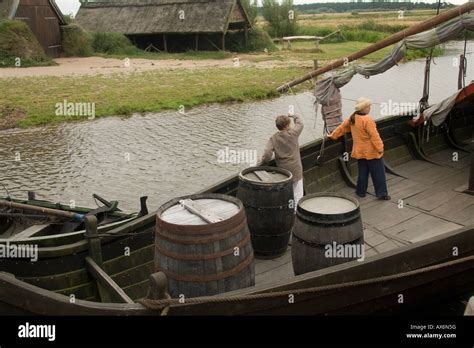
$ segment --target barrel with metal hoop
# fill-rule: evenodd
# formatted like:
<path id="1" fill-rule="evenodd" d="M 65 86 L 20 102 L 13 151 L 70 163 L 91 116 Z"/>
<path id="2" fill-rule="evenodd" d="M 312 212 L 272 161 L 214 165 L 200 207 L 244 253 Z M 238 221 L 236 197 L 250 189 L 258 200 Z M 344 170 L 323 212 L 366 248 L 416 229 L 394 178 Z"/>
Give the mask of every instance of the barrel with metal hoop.
<path id="1" fill-rule="evenodd" d="M 160 207 L 157 213 L 156 222 L 155 255 L 155 270 L 165 273 L 169 282 L 169 292 L 172 297 L 184 296 L 185 298 L 214 295 L 255 285 L 255 274 L 252 249 L 245 211 L 242 202 L 234 197 L 218 194 L 200 194 L 173 199 Z"/>
<path id="2" fill-rule="evenodd" d="M 256 167 L 243 170 L 239 176 L 239 184 L 237 192 L 237 196 L 244 204 L 247 216 L 254 252 L 257 258 L 271 259 L 281 256 L 287 249 L 289 240 L 295 217 L 294 210 L 292 174 L 287 170 L 275 167 Z"/>
<path id="3" fill-rule="evenodd" d="M 360 211 L 359 202 L 353 198 L 339 193 L 319 193 L 303 197 L 299 202 L 297 209 L 297 217 L 293 231 L 292 254 L 293 267 L 295 275 L 306 273 L 364 257 L 364 247 L 363 228 Z"/>

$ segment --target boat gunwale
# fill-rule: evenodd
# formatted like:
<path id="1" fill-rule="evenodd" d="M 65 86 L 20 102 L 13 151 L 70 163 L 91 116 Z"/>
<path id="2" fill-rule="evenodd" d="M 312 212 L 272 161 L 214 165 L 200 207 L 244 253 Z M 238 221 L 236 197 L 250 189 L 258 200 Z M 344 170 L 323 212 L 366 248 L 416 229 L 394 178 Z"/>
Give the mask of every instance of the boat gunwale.
<path id="1" fill-rule="evenodd" d="M 401 255 L 406 255 L 406 251 L 413 251 L 423 247 L 437 246 L 444 247 L 446 239 L 461 239 L 474 233 L 474 225 L 470 225 L 405 246 L 369 257 L 363 262 L 353 261 L 285 279 L 282 279 L 271 284 L 257 285 L 243 289 L 216 295 L 215 298 L 251 295 L 275 292 L 279 291 L 310 288 L 311 284 L 301 287 L 301 283 L 312 282 L 331 276 L 336 276 L 340 273 L 356 269 L 363 269 L 377 264 L 383 261 L 387 262 Z M 97 315 L 143 315 L 158 314 L 158 312 L 147 308 L 139 303 L 130 304 L 116 303 L 106 303 L 81 300 L 77 299 L 74 304 L 70 303 L 70 297 L 41 288 L 18 279 L 12 274 L 0 271 L 0 284 L 4 283 L 45 298 L 58 302 L 65 307 L 78 308 L 91 312 L 84 315 L 92 315 L 94 310 L 104 311 Z M 445 261 L 453 260 L 457 258 L 474 255 L 474 243 L 471 243 L 470 249 L 455 257 L 446 258 Z M 184 307 L 190 308 L 202 305 L 200 304 L 171 304 L 170 311 Z M 426 267 L 434 263 L 427 262 L 410 269 L 408 271 Z M 15 298 L 8 303 L 3 299 L 0 301 L 15 306 Z M 78 315 L 73 310 L 62 315 Z M 324 284 L 325 285 L 341 285 L 345 282 Z M 385 274 L 379 276 L 399 274 L 395 273 Z M 406 267 L 409 265 L 404 263 L 401 267 Z M 434 264 L 440 263 L 438 259 Z M 430 258 L 429 254 L 426 259 Z"/>

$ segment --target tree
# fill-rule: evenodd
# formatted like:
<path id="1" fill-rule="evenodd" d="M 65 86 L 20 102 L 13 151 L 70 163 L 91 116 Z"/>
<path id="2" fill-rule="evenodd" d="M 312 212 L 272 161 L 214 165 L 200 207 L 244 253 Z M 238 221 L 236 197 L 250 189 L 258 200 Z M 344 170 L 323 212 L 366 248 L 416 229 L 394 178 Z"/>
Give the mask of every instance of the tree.
<path id="1" fill-rule="evenodd" d="M 271 36 L 276 37 L 280 37 L 292 35 L 296 34 L 297 24 L 297 14 L 294 8 L 293 0 L 262 0 L 263 10 L 263 15 L 268 23 L 268 31 Z"/>
<path id="2" fill-rule="evenodd" d="M 255 25 L 258 12 L 258 1 L 256 0 L 242 0 L 242 4 L 247 14 L 252 25 L 252 26 Z"/>

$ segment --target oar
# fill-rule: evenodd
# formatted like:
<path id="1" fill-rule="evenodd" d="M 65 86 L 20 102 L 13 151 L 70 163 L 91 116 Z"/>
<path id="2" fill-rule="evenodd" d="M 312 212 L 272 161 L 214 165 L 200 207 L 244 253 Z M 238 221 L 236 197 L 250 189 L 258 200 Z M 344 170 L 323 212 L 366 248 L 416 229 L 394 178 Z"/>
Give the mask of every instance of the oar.
<path id="1" fill-rule="evenodd" d="M 26 204 L 12 202 L 4 200 L 0 200 L 0 206 L 8 207 L 10 208 L 26 210 L 41 213 L 47 215 L 71 218 L 78 221 L 84 221 L 84 215 L 76 213 L 54 209 L 35 206 L 30 205 Z"/>

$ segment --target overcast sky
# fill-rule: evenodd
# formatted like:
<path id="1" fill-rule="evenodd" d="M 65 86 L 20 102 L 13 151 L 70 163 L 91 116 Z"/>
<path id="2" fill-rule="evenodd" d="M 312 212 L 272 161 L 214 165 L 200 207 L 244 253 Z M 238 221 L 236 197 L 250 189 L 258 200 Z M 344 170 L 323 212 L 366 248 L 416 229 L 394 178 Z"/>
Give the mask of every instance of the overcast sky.
<path id="1" fill-rule="evenodd" d="M 56 0 L 56 2 L 59 7 L 64 14 L 75 14 L 78 10 L 80 6 L 79 0 Z M 295 5 L 296 4 L 319 3 L 330 2 L 334 2 L 334 0 L 321 0 L 317 1 L 305 0 L 294 0 Z M 456 4 L 462 4 L 468 1 L 466 0 L 450 0 L 452 1 L 447 1 Z M 424 0 L 424 2 L 434 3 L 438 1 L 436 0 Z M 348 0 L 345 1 L 348 2 Z"/>

